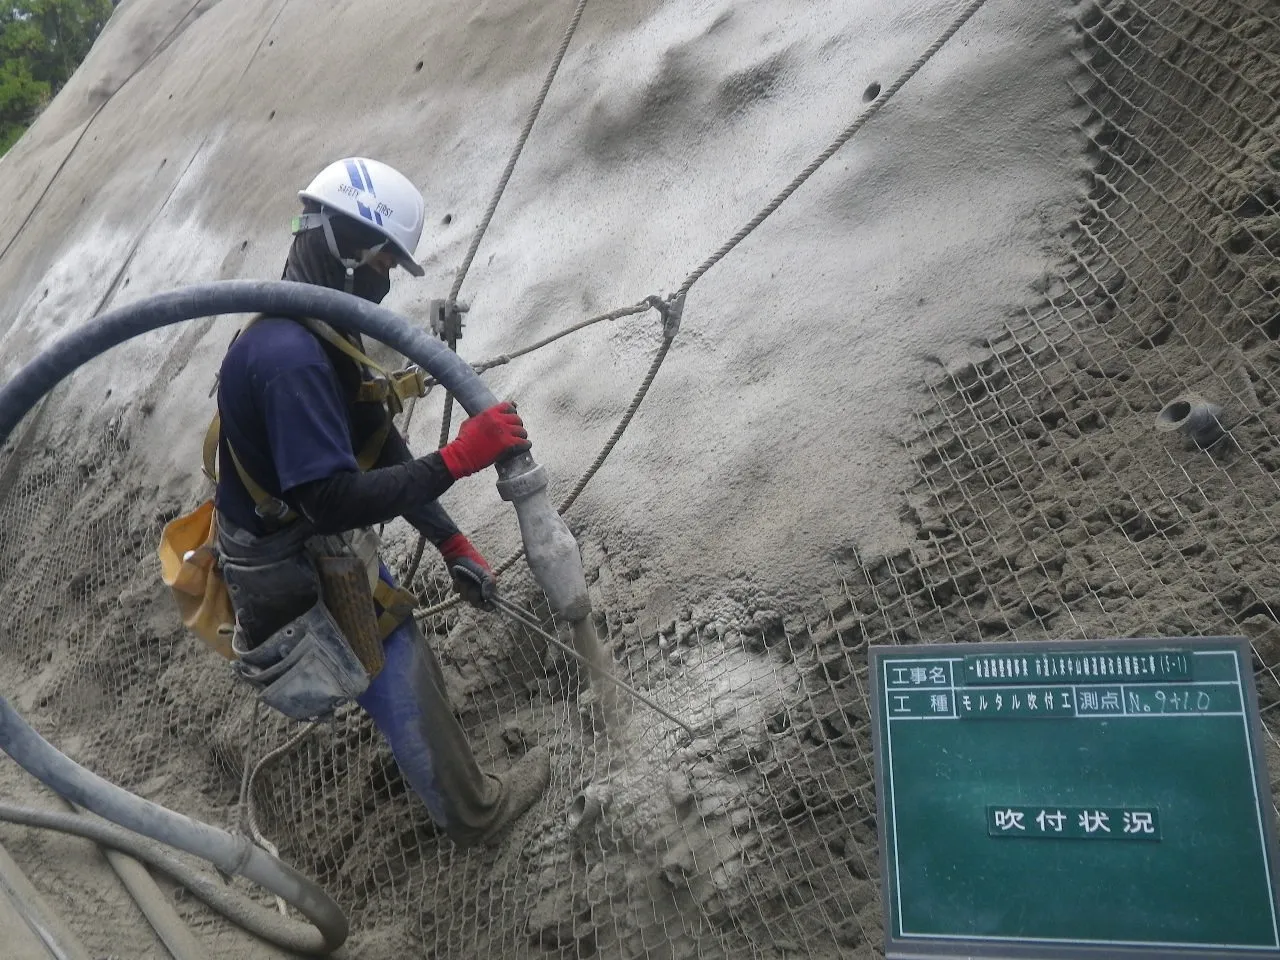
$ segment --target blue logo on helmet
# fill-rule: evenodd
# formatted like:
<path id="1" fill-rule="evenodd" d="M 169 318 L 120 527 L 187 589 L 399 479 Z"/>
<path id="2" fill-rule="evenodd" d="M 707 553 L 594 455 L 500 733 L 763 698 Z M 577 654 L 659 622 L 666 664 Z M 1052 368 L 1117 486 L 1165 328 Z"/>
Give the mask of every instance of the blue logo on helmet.
<path id="1" fill-rule="evenodd" d="M 376 200 L 376 195 L 366 166 L 363 161 L 347 160 L 345 164 L 352 186 L 358 191 L 364 192 Z M 384 205 L 380 204 L 372 208 L 364 202 L 357 196 L 356 202 L 358 211 L 361 216 L 375 223 L 379 226 L 383 226 L 382 211 Z"/>

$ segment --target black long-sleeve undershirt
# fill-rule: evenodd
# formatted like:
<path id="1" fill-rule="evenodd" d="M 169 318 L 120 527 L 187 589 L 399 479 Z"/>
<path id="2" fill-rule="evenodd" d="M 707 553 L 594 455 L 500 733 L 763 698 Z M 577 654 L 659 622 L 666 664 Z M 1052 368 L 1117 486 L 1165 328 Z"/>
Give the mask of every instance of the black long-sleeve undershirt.
<path id="1" fill-rule="evenodd" d="M 444 489 L 427 499 L 420 500 L 416 506 L 402 514 L 405 520 L 438 547 L 460 531 L 442 505 L 436 499 Z M 391 466 L 411 462 L 414 458 L 402 436 L 392 424 L 378 459 L 375 463 L 375 468 Z M 448 477 L 447 469 L 442 476 Z M 454 482 L 450 476 L 449 483 Z"/>
<path id="2" fill-rule="evenodd" d="M 308 519 L 318 534 L 333 534 L 387 522 L 399 516 L 422 518 L 424 507 L 429 503 L 435 505 L 452 531 L 436 540 L 443 530 L 436 528 L 421 531 L 438 544 L 458 531 L 435 500 L 455 482 L 437 452 L 423 457 L 362 472 L 342 473 L 300 485 L 290 492 L 301 513 Z"/>
<path id="3" fill-rule="evenodd" d="M 301 485 L 290 491 L 288 499 L 310 520 L 319 534 L 340 533 L 402 517 L 437 547 L 460 532 L 438 499 L 455 481 L 436 452 L 415 460 L 407 444 L 392 424 L 371 470 L 363 472 L 344 473 Z M 352 431 L 364 438 L 374 433 L 388 414 L 383 406 L 354 402 L 362 376 L 356 365 L 328 342 L 321 340 L 349 405 Z"/>

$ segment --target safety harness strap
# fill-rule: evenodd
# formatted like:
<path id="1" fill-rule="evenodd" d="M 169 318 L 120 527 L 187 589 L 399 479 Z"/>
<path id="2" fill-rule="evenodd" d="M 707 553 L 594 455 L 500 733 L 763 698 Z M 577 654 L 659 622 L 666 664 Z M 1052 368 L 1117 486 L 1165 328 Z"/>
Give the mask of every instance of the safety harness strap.
<path id="1" fill-rule="evenodd" d="M 216 411 L 206 431 L 203 446 L 203 473 L 216 484 L 218 478 L 217 474 L 216 463 L 220 434 L 220 414 Z"/>
<path id="2" fill-rule="evenodd" d="M 228 449 L 235 469 L 242 483 L 254 501 L 257 513 L 262 517 L 279 525 L 284 526 L 297 520 L 299 515 L 280 498 L 274 497 L 252 478 L 244 467 L 229 440 Z"/>
<path id="3" fill-rule="evenodd" d="M 403 401 L 412 397 L 423 397 L 426 392 L 426 376 L 420 368 L 412 366 L 400 371 L 392 372 L 377 363 L 331 326 L 324 322 L 304 317 L 301 322 L 311 331 L 353 360 L 361 369 L 363 379 L 357 397 L 358 402 L 386 402 L 393 416 L 403 410 Z"/>
<path id="4" fill-rule="evenodd" d="M 385 413 L 379 426 L 362 447 L 356 457 L 358 466 L 361 471 L 371 470 L 378 459 L 389 435 L 392 423 L 390 414 Z"/>
<path id="5" fill-rule="evenodd" d="M 279 523 L 288 523 L 297 518 L 297 514 L 285 505 L 281 510 L 278 506 L 284 502 L 270 494 L 256 482 L 244 467 L 229 440 L 227 445 L 237 474 L 263 517 L 272 519 Z M 358 452 L 356 457 L 359 470 L 366 471 L 372 469 L 380 455 L 391 429 L 391 416 L 384 411 L 382 422 Z M 203 448 L 203 471 L 215 484 L 218 478 L 216 463 L 220 434 L 220 414 L 215 413 L 206 432 Z"/>
<path id="6" fill-rule="evenodd" d="M 422 370 L 415 365 L 398 372 L 389 372 L 330 326 L 320 321 L 303 318 L 302 323 L 312 332 L 355 361 L 361 371 L 362 379 L 356 401 L 383 404 L 383 417 L 379 426 L 355 455 L 360 471 L 371 470 L 380 456 L 392 428 L 392 417 L 403 408 L 403 400 L 426 395 L 426 379 Z M 256 511 L 262 518 L 283 527 L 299 519 L 299 514 L 280 498 L 273 496 L 251 477 L 228 439 L 227 447 L 236 473 L 255 504 Z M 417 597 L 407 590 L 390 586 L 379 579 L 373 591 L 374 600 L 383 611 L 378 618 L 379 639 L 383 640 L 411 615 L 417 604 Z M 203 472 L 214 483 L 218 480 L 217 464 L 221 427 L 220 413 L 215 412 L 205 433 L 202 452 Z M 236 336 L 259 319 L 255 317 Z"/>

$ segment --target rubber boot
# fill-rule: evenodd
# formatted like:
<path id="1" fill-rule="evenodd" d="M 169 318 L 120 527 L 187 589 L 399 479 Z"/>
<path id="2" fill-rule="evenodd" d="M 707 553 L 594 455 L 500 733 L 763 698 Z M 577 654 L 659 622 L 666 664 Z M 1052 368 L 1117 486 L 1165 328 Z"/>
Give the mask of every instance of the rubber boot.
<path id="1" fill-rule="evenodd" d="M 532 748 L 498 779 L 501 783 L 502 795 L 499 806 L 492 822 L 479 837 L 476 842 L 486 844 L 495 840 L 536 802 L 548 786 L 550 775 L 550 753 L 546 747 L 540 745 Z"/>
<path id="2" fill-rule="evenodd" d="M 462 847 L 494 838 L 536 800 L 549 782 L 549 756 L 544 748 L 534 748 L 501 778 L 481 771 L 464 732 L 450 707 L 438 661 L 411 617 L 385 639 L 385 666 L 358 700 L 386 738 L 405 779 L 424 802 L 436 824 Z"/>

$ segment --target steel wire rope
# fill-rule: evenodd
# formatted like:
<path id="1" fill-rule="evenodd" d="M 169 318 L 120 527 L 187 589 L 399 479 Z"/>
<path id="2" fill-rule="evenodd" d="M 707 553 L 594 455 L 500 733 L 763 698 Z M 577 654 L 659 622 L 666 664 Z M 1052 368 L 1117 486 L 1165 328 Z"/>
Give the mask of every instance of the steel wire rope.
<path id="1" fill-rule="evenodd" d="M 449 304 L 455 304 L 466 276 L 503 195 L 551 88 L 589 0 L 578 0 L 539 93 L 531 109 L 486 210 L 468 248 L 461 266 L 455 277 L 448 299 Z M 452 394 L 446 394 L 439 444 L 442 448 L 449 440 L 453 402 Z M 456 350 L 456 337 L 450 337 L 449 348 Z"/>
<path id="2" fill-rule="evenodd" d="M 654 306 L 648 301 L 643 301 L 634 305 L 622 308 L 581 321 L 525 347 L 470 365 L 477 374 L 508 363 L 537 351 L 569 335 L 601 322 L 611 321 L 646 312 Z M 427 378 L 424 383 L 428 386 L 434 386 L 439 384 L 434 378 Z"/>
<path id="3" fill-rule="evenodd" d="M 455 276 L 447 301 L 448 305 L 455 305 L 463 283 L 486 232 L 489 226 L 556 77 L 572 39 L 580 22 L 588 0 L 578 0 L 546 76 L 479 225 L 472 238 L 462 264 Z M 438 447 L 443 447 L 449 440 L 453 403 L 452 393 L 446 393 Z M 404 581 L 410 585 L 416 574 L 423 555 L 426 539 L 425 535 L 419 534 L 418 542 Z M 416 403 L 406 413 L 405 428 L 407 432 Z M 449 336 L 447 342 L 450 349 L 456 351 L 456 336 Z"/>
<path id="4" fill-rule="evenodd" d="M 505 167 L 497 187 L 475 233 L 451 288 L 449 302 L 455 301 L 497 207 L 512 176 L 518 160 L 535 124 L 581 19 L 588 0 L 578 0 L 575 8 L 542 86 Z"/>
<path id="5" fill-rule="evenodd" d="M 944 32 L 886 89 L 798 175 L 745 225 L 687 277 L 679 289 L 677 296 L 687 294 L 696 282 L 755 230 L 882 109 L 885 105 L 954 35 L 987 1 L 972 0 Z"/>
<path id="6" fill-rule="evenodd" d="M 676 294 L 664 302 L 666 307 L 681 303 L 696 282 L 755 230 L 876 115 L 901 89 L 985 4 L 987 0 L 971 0 L 937 39 L 886 89 L 807 166 L 743 227 L 686 277 Z M 668 333 L 628 410 L 596 459 L 583 475 L 558 510 L 563 513 L 570 507 L 603 464 L 632 420 L 669 351 L 673 335 Z M 461 602 L 461 597 L 453 597 L 417 611 L 417 618 L 424 618 L 446 611 Z M 524 553 L 520 549 L 497 566 L 494 574 L 502 574 L 516 563 Z M 410 582 L 422 555 L 425 538 L 420 538 L 415 558 L 406 582 Z M 648 304 L 664 309 L 654 298 L 649 298 Z"/>

